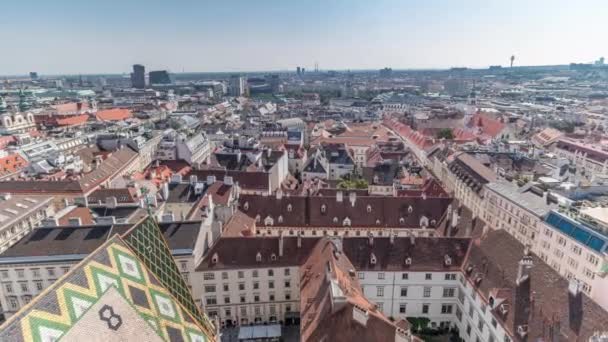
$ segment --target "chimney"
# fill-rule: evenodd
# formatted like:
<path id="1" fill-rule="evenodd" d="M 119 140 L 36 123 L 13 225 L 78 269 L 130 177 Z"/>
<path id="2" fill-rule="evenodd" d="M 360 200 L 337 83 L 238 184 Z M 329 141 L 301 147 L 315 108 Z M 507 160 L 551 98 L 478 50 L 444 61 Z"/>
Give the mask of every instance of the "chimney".
<path id="1" fill-rule="evenodd" d="M 302 242 L 302 234 L 299 230 L 297 236 L 297 248 L 301 248 Z"/>
<path id="2" fill-rule="evenodd" d="M 162 196 L 165 201 L 168 199 L 169 194 L 168 183 L 166 183 L 166 182 L 162 184 L 161 191 Z"/>
<path id="3" fill-rule="evenodd" d="M 233 178 L 230 176 L 225 176 L 223 181 L 225 185 L 227 185 L 232 186 L 233 184 Z"/>
<path id="4" fill-rule="evenodd" d="M 410 239 L 410 242 L 412 246 L 415 245 L 415 237 L 414 233 L 411 232 L 409 233 L 410 237 L 409 235 Z"/>
<path id="5" fill-rule="evenodd" d="M 279 234 L 279 257 L 283 257 L 284 241 L 283 234 L 282 230 Z"/>
<path id="6" fill-rule="evenodd" d="M 189 180 L 190 185 L 193 186 L 198 182 L 198 179 L 196 175 L 190 175 Z"/>
<path id="7" fill-rule="evenodd" d="M 339 202 L 343 202 L 343 192 L 341 191 L 337 191 L 336 194 L 336 201 Z"/>
<path id="8" fill-rule="evenodd" d="M 208 175 L 206 179 L 207 186 L 208 184 L 209 186 L 215 183 L 216 181 L 216 177 L 213 175 Z"/>
<path id="9" fill-rule="evenodd" d="M 276 198 L 277 200 L 281 200 L 283 196 L 283 193 L 281 189 L 279 188 L 276 192 Z"/>
<path id="10" fill-rule="evenodd" d="M 242 155 L 241 151 L 240 150 L 239 148 L 237 151 L 236 149 L 236 153 L 237 163 L 240 163 Z"/>
<path id="11" fill-rule="evenodd" d="M 532 269 L 533 263 L 532 259 L 530 255 L 524 255 L 524 257 L 519 261 L 518 266 L 518 272 L 516 282 L 518 286 L 524 282 L 529 279 L 529 271 L 531 267 Z"/>
<path id="12" fill-rule="evenodd" d="M 525 255 L 520 261 L 518 265 L 518 273 L 516 281 L 515 296 L 514 300 L 513 323 L 522 339 L 524 339 L 527 333 L 529 319 L 531 314 L 532 305 L 531 295 L 532 295 L 529 271 L 532 266 L 532 259 L 529 255 Z"/>
<path id="13" fill-rule="evenodd" d="M 392 228 L 389 234 L 390 236 L 390 244 L 393 245 L 395 241 L 396 232 L 395 234 L 392 230 Z"/>
<path id="14" fill-rule="evenodd" d="M 374 241 L 374 237 L 372 233 L 369 233 L 368 237 L 368 241 L 370 246 L 373 246 Z"/>
<path id="15" fill-rule="evenodd" d="M 349 198 L 351 205 L 352 206 L 354 207 L 355 206 L 356 198 L 357 197 L 356 192 L 350 192 L 349 194 Z"/>
<path id="16" fill-rule="evenodd" d="M 569 325 L 570 329 L 574 331 L 578 336 L 582 324 L 583 310 L 583 304 L 582 300 L 581 287 L 579 281 L 575 279 L 571 279 L 568 287 L 569 321 Z"/>
<path id="17" fill-rule="evenodd" d="M 451 225 L 454 229 L 457 225 L 459 220 L 459 216 L 457 211 L 455 209 L 453 212 L 452 210 L 452 216 Z"/>

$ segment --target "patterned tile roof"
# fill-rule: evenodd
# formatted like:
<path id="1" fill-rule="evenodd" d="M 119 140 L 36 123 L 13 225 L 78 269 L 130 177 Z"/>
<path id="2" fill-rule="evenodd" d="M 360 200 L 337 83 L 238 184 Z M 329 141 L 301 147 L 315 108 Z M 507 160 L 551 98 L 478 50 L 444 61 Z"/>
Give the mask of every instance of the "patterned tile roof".
<path id="1" fill-rule="evenodd" d="M 64 338 L 71 341 L 75 336 L 82 336 L 84 329 L 88 329 L 91 340 L 103 340 L 97 335 L 116 340 L 124 340 L 129 336 L 133 336 L 133 329 L 141 330 L 143 340 L 184 341 L 214 341 L 215 337 L 212 327 L 200 312 L 186 308 L 158 276 L 158 271 L 151 270 L 146 262 L 140 259 L 140 252 L 118 235 L 114 235 L 61 278 L 37 297 L 0 327 L 0 341 L 46 341 Z M 160 339 L 145 339 L 145 332 L 153 331 Z M 94 316 L 87 313 L 91 310 L 99 310 Z M 161 262 L 154 267 L 167 268 Z M 104 321 L 102 325 L 94 324 L 96 320 Z M 149 219 L 141 224 L 149 226 Z M 129 306 L 133 309 L 136 315 L 131 314 Z"/>

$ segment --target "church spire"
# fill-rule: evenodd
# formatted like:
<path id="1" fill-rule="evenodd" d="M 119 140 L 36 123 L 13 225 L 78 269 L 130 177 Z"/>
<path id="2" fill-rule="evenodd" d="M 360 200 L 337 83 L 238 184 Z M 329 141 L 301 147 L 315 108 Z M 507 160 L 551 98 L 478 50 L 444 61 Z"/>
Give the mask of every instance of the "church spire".
<path id="1" fill-rule="evenodd" d="M 19 94 L 19 104 L 18 106 L 20 111 L 23 112 L 27 111 L 31 106 L 31 105 L 27 100 L 26 95 L 23 89 L 20 89 Z"/>
<path id="2" fill-rule="evenodd" d="M 2 114 L 7 112 L 7 105 L 3 97 L 1 95 L 0 98 L 0 114 Z"/>

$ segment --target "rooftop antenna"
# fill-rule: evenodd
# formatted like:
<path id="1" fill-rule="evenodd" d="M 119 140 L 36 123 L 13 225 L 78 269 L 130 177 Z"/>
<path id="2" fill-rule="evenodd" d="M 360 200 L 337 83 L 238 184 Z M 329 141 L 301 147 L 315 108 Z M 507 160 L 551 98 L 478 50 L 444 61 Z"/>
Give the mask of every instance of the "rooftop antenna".
<path id="1" fill-rule="evenodd" d="M 315 73 L 318 73 L 319 71 L 319 66 L 318 62 L 315 62 Z"/>
<path id="2" fill-rule="evenodd" d="M 515 56 L 513 54 L 510 58 L 510 66 L 512 69 L 514 61 L 515 60 Z"/>

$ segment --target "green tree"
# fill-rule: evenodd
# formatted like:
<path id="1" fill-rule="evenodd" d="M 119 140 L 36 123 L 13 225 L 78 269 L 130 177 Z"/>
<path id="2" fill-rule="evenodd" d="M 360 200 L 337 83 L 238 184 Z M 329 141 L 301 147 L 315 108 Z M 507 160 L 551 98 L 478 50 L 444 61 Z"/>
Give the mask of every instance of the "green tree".
<path id="1" fill-rule="evenodd" d="M 445 139 L 450 140 L 454 138 L 452 129 L 450 128 L 444 128 L 440 130 L 439 130 L 437 134 L 437 138 L 441 139 Z"/>

